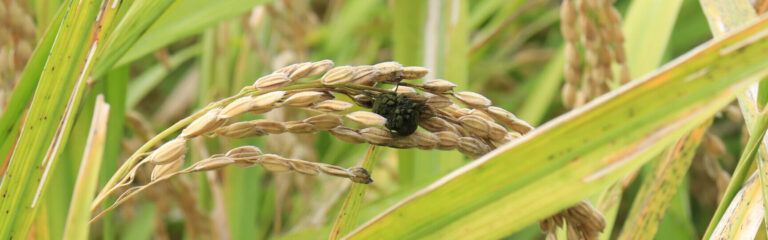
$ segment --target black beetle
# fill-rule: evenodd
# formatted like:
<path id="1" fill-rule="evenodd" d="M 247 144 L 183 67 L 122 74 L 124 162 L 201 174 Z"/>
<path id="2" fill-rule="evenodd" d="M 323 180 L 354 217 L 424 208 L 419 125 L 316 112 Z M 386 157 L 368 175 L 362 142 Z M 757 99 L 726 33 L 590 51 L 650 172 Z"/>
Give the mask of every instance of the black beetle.
<path id="1" fill-rule="evenodd" d="M 385 117 L 387 121 L 385 125 L 393 135 L 402 137 L 407 136 L 415 132 L 418 127 L 418 123 L 424 108 L 424 104 L 410 99 L 404 95 L 393 93 L 381 93 L 374 97 L 373 112 Z"/>

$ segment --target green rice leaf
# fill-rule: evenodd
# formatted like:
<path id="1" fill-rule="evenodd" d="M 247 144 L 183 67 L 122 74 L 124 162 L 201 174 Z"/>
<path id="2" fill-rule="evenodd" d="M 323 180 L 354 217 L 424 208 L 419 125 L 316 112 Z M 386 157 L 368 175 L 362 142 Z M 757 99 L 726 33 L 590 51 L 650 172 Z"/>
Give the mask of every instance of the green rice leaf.
<path id="1" fill-rule="evenodd" d="M 169 44 L 187 37 L 200 33 L 208 27 L 212 26 L 220 21 L 238 16 L 250 10 L 258 4 L 267 2 L 269 0 L 185 0 L 183 1 L 175 1 L 156 21 L 152 22 L 151 26 L 136 42 L 124 56 L 118 61 L 117 66 L 132 62 Z"/>
<path id="2" fill-rule="evenodd" d="M 46 59 L 41 57 L 40 61 L 45 61 L 44 67 L 34 74 L 39 74 L 39 82 L 32 98 L 30 107 L 15 148 L 12 153 L 8 168 L 3 178 L 0 190 L 6 196 L 0 204 L 3 216 L 0 220 L 0 238 L 25 238 L 43 199 L 50 174 L 55 170 L 55 163 L 66 142 L 74 121 L 88 75 L 92 70 L 94 54 L 97 50 L 98 42 L 93 31 L 96 24 L 109 24 L 109 22 L 96 23 L 96 18 L 101 6 L 100 1 L 88 0 L 86 1 L 69 1 L 66 5 L 66 12 L 58 32 L 48 32 L 56 35 Z"/>
<path id="3" fill-rule="evenodd" d="M 12 143 L 12 139 L 16 139 L 18 132 L 18 124 L 24 110 L 26 109 L 38 83 L 48 56 L 59 30 L 60 24 L 65 15 L 66 8 L 62 8 L 55 14 L 54 23 L 45 32 L 35 49 L 27 63 L 9 100 L 9 104 L 7 104 L 7 108 L 0 118 L 0 140 L 3 146 L 2 152 L 2 156 L 7 156 Z"/>
<path id="4" fill-rule="evenodd" d="M 103 55 L 100 60 L 95 66 L 94 77 L 98 78 L 104 75 L 137 41 L 145 32 L 166 10 L 174 1 L 170 0 L 138 0 L 133 3 L 120 21 L 103 44 L 108 47 L 103 50 Z"/>

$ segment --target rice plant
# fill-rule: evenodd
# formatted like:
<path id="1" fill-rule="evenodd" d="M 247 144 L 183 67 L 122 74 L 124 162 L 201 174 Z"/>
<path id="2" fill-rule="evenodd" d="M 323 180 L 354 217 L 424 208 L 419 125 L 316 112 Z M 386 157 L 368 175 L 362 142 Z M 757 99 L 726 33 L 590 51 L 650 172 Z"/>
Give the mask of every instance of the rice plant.
<path id="1" fill-rule="evenodd" d="M 765 133 L 768 126 L 766 75 L 768 40 L 768 1 L 682 0 L 658 1 L 622 0 L 440 1 L 154 0 L 1 0 L 0 5 L 0 154 L 5 157 L 0 169 L 0 238 L 37 239 L 766 239 Z"/>

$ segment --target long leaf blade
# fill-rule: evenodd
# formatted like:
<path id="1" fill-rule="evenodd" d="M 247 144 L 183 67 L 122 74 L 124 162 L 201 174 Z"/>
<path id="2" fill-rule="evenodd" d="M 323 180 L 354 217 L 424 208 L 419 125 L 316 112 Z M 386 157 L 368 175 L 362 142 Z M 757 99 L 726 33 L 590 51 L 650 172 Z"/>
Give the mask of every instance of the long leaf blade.
<path id="1" fill-rule="evenodd" d="M 13 138 L 17 136 L 19 130 L 15 127 L 18 123 L 18 120 L 21 119 L 22 113 L 32 97 L 47 59 L 48 55 L 58 33 L 61 21 L 65 15 L 65 7 L 62 7 L 56 14 L 53 20 L 54 23 L 47 30 L 32 54 L 30 59 L 26 65 L 10 98 L 7 108 L 0 118 L 0 142 L 3 146 L 2 156 L 6 156 L 10 147 Z"/>
<path id="2" fill-rule="evenodd" d="M 101 5 L 98 1 L 69 1 L 66 14 L 54 41 L 33 96 L 30 108 L 11 158 L 7 171 L 3 178 L 0 190 L 6 196 L 0 204 L 3 216 L 0 220 L 0 238 L 25 238 L 39 207 L 38 201 L 44 193 L 47 177 L 54 168 L 56 159 L 72 125 L 72 120 L 83 94 L 82 89 L 85 85 L 85 76 L 89 73 L 97 42 L 93 35 L 96 22 L 96 17 Z"/>

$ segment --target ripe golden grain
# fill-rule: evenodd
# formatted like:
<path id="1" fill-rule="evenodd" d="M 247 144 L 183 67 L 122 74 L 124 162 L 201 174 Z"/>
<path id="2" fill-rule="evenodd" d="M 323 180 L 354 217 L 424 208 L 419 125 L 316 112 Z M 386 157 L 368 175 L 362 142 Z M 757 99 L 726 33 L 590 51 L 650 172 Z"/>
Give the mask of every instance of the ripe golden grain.
<path id="1" fill-rule="evenodd" d="M 282 133 L 286 131 L 286 126 L 281 122 L 271 120 L 261 119 L 259 120 L 254 120 L 250 121 L 251 125 L 254 127 L 266 132 L 270 134 L 278 134 Z"/>
<path id="2" fill-rule="evenodd" d="M 461 101 L 466 104 L 473 107 L 479 107 L 483 108 L 488 107 L 492 104 L 491 100 L 490 100 L 484 96 L 478 93 L 467 91 L 462 91 L 460 92 L 454 93 L 454 96 Z"/>
<path id="3" fill-rule="evenodd" d="M 317 103 L 311 108 L 316 109 L 322 111 L 328 112 L 332 112 L 341 111 L 351 108 L 353 104 L 345 101 L 337 100 L 327 100 Z"/>
<path id="4" fill-rule="evenodd" d="M 235 162 L 232 158 L 224 156 L 218 156 L 220 157 L 215 157 L 202 160 L 195 163 L 192 169 L 195 171 L 206 171 L 219 169 L 224 167 L 235 163 Z"/>
<path id="5" fill-rule="evenodd" d="M 291 81 L 285 73 L 274 73 L 267 75 L 256 80 L 253 86 L 261 90 L 271 90 L 279 88 L 291 82 Z"/>
<path id="6" fill-rule="evenodd" d="M 225 153 L 225 156 L 231 157 L 235 157 L 252 156 L 257 156 L 262 154 L 262 152 L 260 148 L 253 146 L 243 146 L 239 147 L 236 147 Z"/>
<path id="7" fill-rule="evenodd" d="M 335 115 L 329 114 L 319 114 L 321 115 L 312 116 L 302 121 L 309 124 L 310 124 L 316 129 L 323 130 L 327 130 L 332 129 L 341 125 L 342 121 L 340 117 Z"/>
<path id="8" fill-rule="evenodd" d="M 358 94 L 354 96 L 352 100 L 356 102 L 355 103 L 363 107 L 370 108 L 372 108 L 373 104 L 373 100 L 370 96 L 363 94 Z"/>
<path id="9" fill-rule="evenodd" d="M 495 141 L 501 141 L 505 139 L 508 135 L 508 131 L 502 126 L 494 122 L 488 122 L 489 130 L 489 138 Z"/>
<path id="10" fill-rule="evenodd" d="M 366 142 L 364 137 L 361 134 L 354 130 L 350 128 L 344 127 L 337 127 L 328 131 L 335 137 L 343 141 L 354 144 L 358 144 Z"/>
<path id="11" fill-rule="evenodd" d="M 449 106 L 453 104 L 453 102 L 447 97 L 440 95 L 433 95 L 428 97 L 425 103 L 428 106 L 435 108 L 444 108 Z"/>
<path id="12" fill-rule="evenodd" d="M 438 136 L 430 132 L 426 132 L 418 131 L 408 137 L 413 139 L 419 149 L 428 150 L 435 148 L 440 140 Z"/>
<path id="13" fill-rule="evenodd" d="M 416 89 L 412 88 L 413 87 L 401 86 L 397 86 L 392 89 L 392 90 L 399 94 L 406 94 L 417 93 Z"/>
<path id="14" fill-rule="evenodd" d="M 222 109 L 220 108 L 216 108 L 209 111 L 204 115 L 194 121 L 185 128 L 180 135 L 181 137 L 189 139 L 193 138 L 206 133 L 215 129 L 219 127 L 227 121 L 219 118 L 219 114 Z"/>
<path id="15" fill-rule="evenodd" d="M 446 80 L 440 79 L 432 79 L 430 80 L 426 80 L 423 85 L 423 86 L 426 90 L 431 91 L 437 93 L 444 93 L 453 90 L 457 85 L 454 83 Z"/>
<path id="16" fill-rule="evenodd" d="M 415 66 L 409 66 L 407 67 L 403 67 L 402 71 L 402 75 L 403 79 L 420 79 L 424 77 L 429 73 L 429 69 L 423 67 Z"/>
<path id="17" fill-rule="evenodd" d="M 316 131 L 315 127 L 312 124 L 299 121 L 289 121 L 284 123 L 286 131 L 292 133 L 311 133 Z"/>
<path id="18" fill-rule="evenodd" d="M 490 116 L 500 123 L 506 127 L 518 132 L 524 134 L 528 132 L 534 128 L 518 118 L 513 114 L 501 108 L 495 107 L 490 107 L 487 109 Z"/>
<path id="19" fill-rule="evenodd" d="M 375 83 L 374 78 L 378 77 L 378 73 L 376 69 L 375 69 L 371 66 L 356 66 L 353 70 L 353 77 L 352 82 L 356 84 L 364 85 L 369 86 L 374 84 Z"/>
<path id="20" fill-rule="evenodd" d="M 286 106 L 297 107 L 307 107 L 313 104 L 322 100 L 325 94 L 321 92 L 313 91 L 307 91 L 303 92 L 299 92 L 291 95 L 282 103 Z"/>
<path id="21" fill-rule="evenodd" d="M 334 66 L 334 62 L 331 60 L 326 60 L 328 59 L 324 60 L 323 60 L 312 63 L 312 70 L 306 75 L 309 76 L 316 76 L 322 74 L 326 72 Z"/>
<path id="22" fill-rule="evenodd" d="M 261 165 L 268 171 L 279 172 L 289 171 L 292 167 L 286 162 L 286 158 L 275 154 L 265 154 L 260 157 L 258 163 Z"/>
<path id="23" fill-rule="evenodd" d="M 254 109 L 267 109 L 271 108 L 279 101 L 284 97 L 286 92 L 284 91 L 275 91 L 271 92 L 254 97 L 252 103 L 251 107 Z"/>
<path id="24" fill-rule="evenodd" d="M 320 169 L 318 169 L 318 166 L 312 163 L 299 160 L 291 159 L 287 159 L 287 161 L 291 166 L 292 170 L 307 175 L 319 175 L 320 173 Z"/>
<path id="25" fill-rule="evenodd" d="M 459 137 L 460 136 L 455 133 L 451 131 L 439 131 L 441 132 L 437 132 L 434 134 L 438 137 L 437 148 L 443 150 L 451 150 L 455 149 L 458 145 Z"/>
<path id="26" fill-rule="evenodd" d="M 430 117 L 419 122 L 420 126 L 425 129 L 431 132 L 437 132 L 442 131 L 449 127 L 450 124 L 445 120 L 443 118 L 437 117 Z"/>
<path id="27" fill-rule="evenodd" d="M 265 135 L 268 133 L 262 129 L 257 127 L 251 122 L 239 122 L 233 123 L 223 127 L 218 128 L 215 132 L 217 135 L 232 138 L 237 138 L 252 137 Z"/>
<path id="28" fill-rule="evenodd" d="M 331 85 L 347 83 L 353 81 L 354 74 L 355 68 L 348 66 L 339 66 L 341 67 L 336 67 L 332 69 L 325 73 L 325 75 L 321 78 L 321 82 L 326 85 Z"/>
<path id="29" fill-rule="evenodd" d="M 155 181 L 160 178 L 168 176 L 176 172 L 181 169 L 181 168 L 183 161 L 174 161 L 168 164 L 154 166 L 150 176 L 151 181 Z"/>
<path id="30" fill-rule="evenodd" d="M 385 146 L 394 148 L 405 149 L 414 148 L 418 146 L 414 139 L 411 136 L 413 135 L 407 137 L 403 137 L 395 138 L 393 140 L 382 146 Z"/>
<path id="31" fill-rule="evenodd" d="M 288 77 L 290 81 L 294 81 L 298 80 L 307 76 L 312 72 L 314 67 L 312 62 L 306 62 L 301 64 L 300 64 L 290 73 Z"/>
<path id="32" fill-rule="evenodd" d="M 482 118 L 475 115 L 467 115 L 460 118 L 459 119 L 461 126 L 465 127 L 472 134 L 481 138 L 488 137 L 490 128 L 488 122 Z"/>
<path id="33" fill-rule="evenodd" d="M 244 96 L 233 101 L 225 106 L 220 112 L 218 117 L 222 119 L 228 119 L 246 112 L 252 109 L 252 105 L 254 98 L 250 96 Z"/>
<path id="34" fill-rule="evenodd" d="M 359 130 L 359 132 L 367 142 L 372 144 L 379 145 L 385 145 L 393 139 L 389 131 L 380 128 L 374 127 L 370 127 Z"/>
<path id="35" fill-rule="evenodd" d="M 403 69 L 403 67 L 400 63 L 394 62 L 384 62 L 373 65 L 374 69 L 380 74 L 385 75 L 389 75 L 393 74 L 402 73 Z"/>
<path id="36" fill-rule="evenodd" d="M 387 120 L 382 116 L 372 112 L 364 111 L 357 111 L 348 114 L 345 116 L 349 119 L 366 126 L 384 126 Z"/>
<path id="37" fill-rule="evenodd" d="M 475 157 L 483 155 L 491 150 L 489 146 L 481 141 L 475 138 L 471 137 L 460 137 L 458 141 L 458 149 L 463 153 Z"/>
<path id="38" fill-rule="evenodd" d="M 186 140 L 182 138 L 177 138 L 167 142 L 159 147 L 148 156 L 146 160 L 154 164 L 161 165 L 171 163 L 183 159 L 185 155 L 186 151 Z"/>

